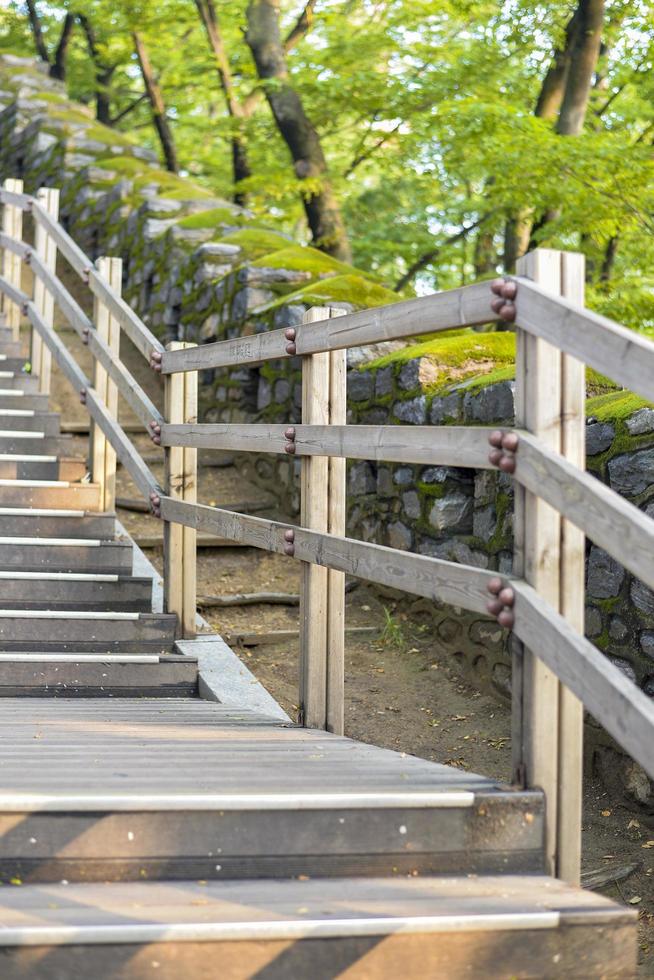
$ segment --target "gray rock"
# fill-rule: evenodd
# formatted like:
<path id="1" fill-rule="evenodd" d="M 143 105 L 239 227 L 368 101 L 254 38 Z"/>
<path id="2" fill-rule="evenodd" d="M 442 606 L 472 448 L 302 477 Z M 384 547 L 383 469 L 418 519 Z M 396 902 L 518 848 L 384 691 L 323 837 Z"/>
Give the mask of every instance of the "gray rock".
<path id="1" fill-rule="evenodd" d="M 274 398 L 276 403 L 280 404 L 286 402 L 290 396 L 291 392 L 291 387 L 289 381 L 285 379 L 280 379 L 275 382 L 274 389 Z"/>
<path id="2" fill-rule="evenodd" d="M 395 492 L 391 471 L 388 467 L 380 466 L 377 473 L 377 492 L 380 496 L 385 497 L 393 496 Z"/>
<path id="3" fill-rule="evenodd" d="M 412 390 L 420 386 L 420 359 L 414 359 L 404 364 L 401 369 L 398 380 L 399 387 L 406 391 Z"/>
<path id="4" fill-rule="evenodd" d="M 639 452 L 621 455 L 611 460 L 608 465 L 609 476 L 611 487 L 619 493 L 628 496 L 633 496 L 643 493 L 654 485 L 654 448 Z"/>
<path id="5" fill-rule="evenodd" d="M 430 423 L 437 425 L 449 420 L 460 420 L 461 416 L 461 410 L 460 405 L 461 399 L 460 394 L 456 392 L 451 394 L 443 396 L 435 397 L 432 401 L 430 412 Z"/>
<path id="6" fill-rule="evenodd" d="M 429 467 L 422 471 L 420 478 L 422 482 L 429 484 L 440 484 L 445 482 L 450 475 L 450 468 L 448 467 L 436 466 L 438 467 Z"/>
<path id="7" fill-rule="evenodd" d="M 393 373 L 392 368 L 389 366 L 378 369 L 375 376 L 375 395 L 378 397 L 383 397 L 392 393 L 393 387 Z"/>
<path id="8" fill-rule="evenodd" d="M 260 378 L 259 381 L 257 395 L 257 410 L 261 411 L 270 405 L 272 401 L 272 385 L 264 378 Z"/>
<path id="9" fill-rule="evenodd" d="M 617 641 L 623 641 L 629 636 L 629 630 L 627 624 L 618 616 L 612 616 L 609 622 L 609 630 L 608 630 L 610 638 Z"/>
<path id="10" fill-rule="evenodd" d="M 355 402 L 367 401 L 373 395 L 375 379 L 369 371 L 348 371 L 347 380 L 347 394 L 349 399 Z"/>
<path id="11" fill-rule="evenodd" d="M 636 435 L 645 434 L 650 432 L 654 432 L 654 409 L 646 408 L 641 408 L 625 422 L 627 429 L 631 435 Z"/>
<path id="12" fill-rule="evenodd" d="M 493 534 L 496 527 L 497 514 L 494 506 L 492 504 L 482 508 L 475 508 L 473 518 L 473 535 L 487 542 Z"/>
<path id="13" fill-rule="evenodd" d="M 611 424 L 597 422 L 586 425 L 586 451 L 588 456 L 594 456 L 604 451 L 610 447 L 615 436 L 615 429 Z"/>
<path id="14" fill-rule="evenodd" d="M 444 498 L 436 499 L 430 509 L 429 516 L 429 522 L 433 528 L 439 532 L 452 531 L 456 530 L 462 533 L 469 532 L 472 528 L 473 502 L 470 497 L 458 492 L 448 493 Z"/>
<path id="15" fill-rule="evenodd" d="M 505 574 L 507 575 L 512 574 L 513 568 L 513 555 L 509 552 L 500 552 L 498 559 L 498 564 L 497 569 L 500 574 Z"/>
<path id="16" fill-rule="evenodd" d="M 503 629 L 492 620 L 485 619 L 473 622 L 469 629 L 469 635 L 471 640 L 488 648 L 495 649 L 502 645 L 503 637 Z"/>
<path id="17" fill-rule="evenodd" d="M 409 528 L 399 521 L 389 524 L 388 529 L 388 543 L 390 547 L 397 549 L 410 550 L 412 543 L 412 534 Z"/>
<path id="18" fill-rule="evenodd" d="M 601 549 L 593 546 L 591 550 L 588 562 L 587 587 L 588 594 L 596 598 L 608 598 L 617 596 L 624 580 L 625 574 L 624 568 L 608 554 Z"/>
<path id="19" fill-rule="evenodd" d="M 421 514 L 420 498 L 415 491 L 410 491 L 402 494 L 402 501 L 404 512 L 408 518 L 415 520 L 419 518 Z"/>
<path id="20" fill-rule="evenodd" d="M 603 624 L 600 610 L 592 606 L 587 606 L 585 614 L 585 632 L 587 637 L 594 637 L 599 636 L 602 632 Z"/>
<path id="21" fill-rule="evenodd" d="M 413 471 L 410 467 L 404 466 L 396 469 L 393 478 L 395 484 L 399 486 L 408 486 L 414 482 L 414 476 Z"/>
<path id="22" fill-rule="evenodd" d="M 165 233 L 166 230 L 174 224 L 175 219 L 155 219 L 151 218 L 145 221 L 143 229 L 143 236 L 147 239 L 153 239 Z"/>
<path id="23" fill-rule="evenodd" d="M 506 381 L 483 387 L 465 394 L 463 403 L 464 417 L 469 420 L 473 420 L 488 423 L 503 420 L 511 420 L 514 415 L 514 386 L 512 382 Z"/>
<path id="24" fill-rule="evenodd" d="M 427 414 L 426 397 L 422 395 L 411 400 L 400 402 L 396 402 L 393 407 L 393 413 L 397 419 L 412 424 L 422 425 L 426 423 Z"/>
<path id="25" fill-rule="evenodd" d="M 654 616 L 654 592 L 638 580 L 633 580 L 630 591 L 631 599 L 633 603 L 639 611 L 649 616 Z"/>
<path id="26" fill-rule="evenodd" d="M 376 492 L 376 482 L 372 468 L 368 462 L 361 461 L 352 465 L 349 471 L 348 478 L 348 492 L 356 496 Z"/>
<path id="27" fill-rule="evenodd" d="M 276 329 L 281 329 L 297 325 L 301 323 L 306 307 L 298 304 L 289 304 L 276 309 L 274 317 L 274 325 Z"/>
<path id="28" fill-rule="evenodd" d="M 240 282 L 245 282 L 250 284 L 257 283 L 269 284 L 270 283 L 302 283 L 310 281 L 312 277 L 310 272 L 298 270 L 292 270 L 247 266 L 239 271 L 238 276 Z"/>
<path id="29" fill-rule="evenodd" d="M 636 673 L 631 663 L 627 659 L 616 657 L 608 657 L 609 661 L 623 673 L 627 677 L 632 681 L 636 683 Z"/>
<path id="30" fill-rule="evenodd" d="M 247 287 L 237 293 L 232 303 L 232 316 L 234 320 L 241 320 L 245 318 L 250 310 L 263 305 L 269 302 L 274 298 L 274 294 L 270 290 Z"/>
<path id="31" fill-rule="evenodd" d="M 362 413 L 361 420 L 362 424 L 379 425 L 388 424 L 388 413 L 386 409 L 382 407 L 374 407 L 376 408 L 369 409 Z"/>
<path id="32" fill-rule="evenodd" d="M 647 656 L 654 660 L 654 631 L 648 630 L 642 633 L 640 637 L 640 646 L 643 653 Z"/>

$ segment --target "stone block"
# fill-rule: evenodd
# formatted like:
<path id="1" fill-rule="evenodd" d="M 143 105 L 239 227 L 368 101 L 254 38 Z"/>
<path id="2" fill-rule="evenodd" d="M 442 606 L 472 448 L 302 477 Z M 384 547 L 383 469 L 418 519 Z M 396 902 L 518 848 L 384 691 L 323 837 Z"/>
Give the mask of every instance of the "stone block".
<path id="1" fill-rule="evenodd" d="M 417 520 L 421 515 L 421 510 L 420 499 L 418 495 L 415 491 L 410 491 L 402 494 L 402 503 L 405 515 L 412 520 Z"/>
<path id="2" fill-rule="evenodd" d="M 433 398 L 430 410 L 430 420 L 431 424 L 439 425 L 447 421 L 456 421 L 461 420 L 462 415 L 461 410 L 461 395 L 457 392 Z"/>
<path id="3" fill-rule="evenodd" d="M 361 402 L 366 401 L 372 397 L 374 389 L 374 378 L 370 372 L 357 370 L 348 372 L 347 379 L 347 394 L 349 399 L 355 402 Z"/>
<path id="4" fill-rule="evenodd" d="M 393 413 L 395 417 L 401 421 L 412 424 L 421 425 L 426 423 L 427 411 L 426 397 L 422 395 L 413 399 L 395 403 L 393 407 Z"/>
<path id="5" fill-rule="evenodd" d="M 593 456 L 605 451 L 610 447 L 615 437 L 615 430 L 613 426 L 609 424 L 598 422 L 592 422 L 586 425 L 586 451 L 588 456 Z"/>
<path id="6" fill-rule="evenodd" d="M 349 470 L 348 479 L 348 492 L 354 496 L 358 496 L 376 492 L 376 480 L 371 465 L 365 461 L 360 461 L 353 464 Z"/>
<path id="7" fill-rule="evenodd" d="M 395 470 L 393 478 L 395 484 L 399 486 L 406 486 L 411 485 L 414 481 L 414 474 L 412 468 L 407 466 L 401 466 Z"/>
<path id="8" fill-rule="evenodd" d="M 602 616 L 600 610 L 592 606 L 586 606 L 585 615 L 585 632 L 587 637 L 591 638 L 601 635 L 603 626 L 602 621 Z"/>
<path id="9" fill-rule="evenodd" d="M 607 553 L 602 549 L 592 546 L 588 562 L 587 583 L 587 591 L 589 595 L 598 599 L 617 597 L 619 593 L 625 578 L 625 569 Z"/>
<path id="10" fill-rule="evenodd" d="M 403 550 L 410 550 L 412 543 L 412 533 L 410 529 L 400 521 L 393 522 L 388 525 L 388 543 L 390 547 Z"/>
<path id="11" fill-rule="evenodd" d="M 654 432 L 654 409 L 648 408 L 642 408 L 624 422 L 628 431 L 631 435 L 639 435 Z"/>
<path id="12" fill-rule="evenodd" d="M 473 516 L 473 532 L 474 536 L 480 538 L 487 543 L 495 531 L 497 518 L 495 507 L 492 504 L 487 506 L 479 508 L 475 508 Z"/>
<path id="13" fill-rule="evenodd" d="M 261 411 L 269 406 L 272 401 L 272 385 L 264 378 L 260 378 L 259 381 L 257 395 L 257 410 Z"/>
<path id="14" fill-rule="evenodd" d="M 375 395 L 378 397 L 383 397 L 392 393 L 393 389 L 393 372 L 391 367 L 388 366 L 377 369 L 375 376 Z"/>
<path id="15" fill-rule="evenodd" d="M 645 655 L 654 660 L 654 630 L 642 631 L 640 638 L 640 648 Z"/>
<path id="16" fill-rule="evenodd" d="M 629 497 L 639 495 L 654 486 L 654 448 L 638 452 L 620 455 L 609 461 L 608 466 L 610 485 L 617 492 Z"/>
<path id="17" fill-rule="evenodd" d="M 461 533 L 472 531 L 473 502 L 470 496 L 457 492 L 453 492 L 443 497 L 435 500 L 429 509 L 429 523 L 438 533 L 457 531 Z"/>
<path id="18" fill-rule="evenodd" d="M 478 421 L 484 423 L 513 420 L 514 414 L 514 382 L 504 381 L 466 392 L 463 402 L 464 417 L 468 420 Z"/>
<path id="19" fill-rule="evenodd" d="M 379 466 L 377 473 L 377 493 L 383 497 L 389 497 L 394 495 L 395 491 L 391 470 L 385 466 Z"/>
<path id="20" fill-rule="evenodd" d="M 289 381 L 283 378 L 276 381 L 274 387 L 274 399 L 277 404 L 281 404 L 285 402 L 289 399 L 291 392 L 291 387 Z"/>
<path id="21" fill-rule="evenodd" d="M 631 585 L 630 594 L 632 602 L 639 611 L 649 617 L 654 617 L 654 592 L 651 590 L 639 580 L 633 580 Z"/>

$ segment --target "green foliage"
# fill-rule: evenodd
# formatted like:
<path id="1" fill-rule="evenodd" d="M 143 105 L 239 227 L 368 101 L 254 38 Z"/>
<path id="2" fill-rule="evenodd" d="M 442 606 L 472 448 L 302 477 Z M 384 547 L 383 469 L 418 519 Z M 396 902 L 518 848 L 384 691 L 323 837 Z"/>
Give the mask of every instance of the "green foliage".
<path id="1" fill-rule="evenodd" d="M 415 265 L 410 284 L 420 293 L 454 286 L 501 271 L 506 221 L 522 209 L 558 214 L 536 231 L 535 239 L 544 246 L 581 250 L 588 256 L 588 305 L 634 328 L 654 335 L 654 72 L 654 17 L 644 0 L 607 0 L 604 51 L 595 77 L 583 133 L 577 137 L 558 136 L 552 123 L 533 116 L 540 86 L 576 3 L 546 4 L 532 0 L 318 0 L 309 32 L 288 52 L 289 75 L 320 135 L 336 195 L 341 202 L 353 247 L 355 267 L 393 287 Z M 100 60 L 114 69 L 108 82 L 113 117 L 123 115 L 115 131 L 159 150 L 148 101 L 138 101 L 143 89 L 129 33 L 137 27 L 148 47 L 177 144 L 183 174 L 197 181 L 196 194 L 232 198 L 231 139 L 237 128 L 247 145 L 253 175 L 242 185 L 255 228 L 272 229 L 301 242 L 308 239 L 298 180 L 258 84 L 250 52 L 243 38 L 247 0 L 215 0 L 238 103 L 255 107 L 241 119 L 230 117 L 195 4 L 186 0 L 79 0 L 75 4 L 40 1 L 38 5 L 48 49 L 54 51 L 66 10 L 84 13 L 95 26 Z M 68 82 L 71 97 L 93 106 L 96 75 L 84 34 L 77 25 L 70 48 Z M 310 301 L 347 300 L 350 286 L 369 303 L 388 302 L 388 294 L 346 269 L 332 269 L 329 291 L 309 286 Z M 0 9 L 0 48 L 20 54 L 34 53 L 23 3 L 11 0 Z M 289 248 L 285 238 L 256 245 L 258 230 L 241 246 L 249 259 Z M 304 6 L 304 0 L 282 3 L 282 34 L 288 33 Z M 160 183 L 160 195 L 180 196 L 181 188 L 170 175 Z M 143 162 L 139 180 L 160 180 Z M 194 216 L 199 228 L 212 219 Z"/>
<path id="2" fill-rule="evenodd" d="M 387 607 L 383 607 L 384 619 L 384 625 L 380 637 L 380 641 L 381 645 L 392 648 L 401 653 L 405 652 L 407 645 L 407 641 L 402 626 Z"/>

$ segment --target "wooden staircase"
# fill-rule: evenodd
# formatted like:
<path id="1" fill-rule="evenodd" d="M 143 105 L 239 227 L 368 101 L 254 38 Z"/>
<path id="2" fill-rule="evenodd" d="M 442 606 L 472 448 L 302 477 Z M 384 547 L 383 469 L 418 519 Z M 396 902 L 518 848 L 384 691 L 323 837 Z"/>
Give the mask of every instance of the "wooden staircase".
<path id="1" fill-rule="evenodd" d="M 12 377 L 0 377 L 0 821 L 0 965 L 1 980 L 177 980 L 185 975 L 196 980 L 382 978 L 630 977 L 635 971 L 634 913 L 598 896 L 566 885 L 544 874 L 544 799 L 540 791 L 519 791 L 475 775 L 197 697 L 197 662 L 175 651 L 176 617 L 152 611 L 152 581 L 132 574 L 133 544 L 115 533 L 115 515 L 98 511 L 99 487 L 85 480 L 86 462 L 75 458 L 34 377 L 22 374 L 16 344 L 0 326 L 0 352 Z"/>

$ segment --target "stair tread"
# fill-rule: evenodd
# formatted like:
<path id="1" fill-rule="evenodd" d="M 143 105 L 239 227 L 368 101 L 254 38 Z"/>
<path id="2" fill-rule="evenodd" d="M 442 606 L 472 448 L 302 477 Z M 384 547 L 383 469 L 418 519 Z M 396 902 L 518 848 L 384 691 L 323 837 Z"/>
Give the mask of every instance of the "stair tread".
<path id="1" fill-rule="evenodd" d="M 7 699 L 0 716 L 0 738 L 5 748 L 13 747 L 6 765 L 12 769 L 11 790 L 0 790 L 0 807 L 18 794 L 47 794 L 50 807 L 66 810 L 74 797 L 76 807 L 93 808 L 99 797 L 113 808 L 144 806 L 176 805 L 192 798 L 199 805 L 214 806 L 218 799 L 226 806 L 280 807 L 355 806 L 473 806 L 477 794 L 540 800 L 540 792 L 516 793 L 488 778 L 314 730 L 308 730 L 249 711 L 209 702 L 172 698 L 163 710 L 158 702 L 133 698 L 120 702 L 79 701 L 63 708 L 55 703 L 39 704 L 38 708 L 20 699 Z M 75 753 L 76 764 L 86 758 L 95 764 L 71 767 L 71 756 L 61 757 L 62 744 Z M 115 773 L 115 753 L 121 756 L 120 774 Z M 172 756 L 184 763 L 170 768 Z"/>
<path id="2" fill-rule="evenodd" d="M 573 888 L 546 876 L 491 876 L 481 877 L 398 879 L 379 878 L 297 881 L 156 882 L 32 885 L 3 890 L 0 902 L 0 944 L 22 945 L 87 943 L 279 939 L 379 935 L 397 931 L 422 932 L 555 929 L 568 923 L 617 924 L 634 922 L 637 914 L 599 895 Z"/>

